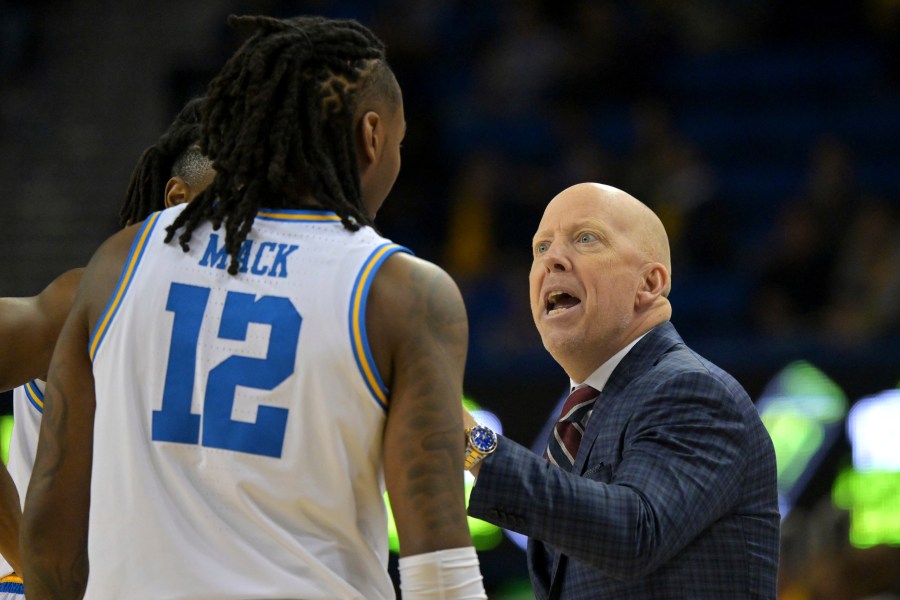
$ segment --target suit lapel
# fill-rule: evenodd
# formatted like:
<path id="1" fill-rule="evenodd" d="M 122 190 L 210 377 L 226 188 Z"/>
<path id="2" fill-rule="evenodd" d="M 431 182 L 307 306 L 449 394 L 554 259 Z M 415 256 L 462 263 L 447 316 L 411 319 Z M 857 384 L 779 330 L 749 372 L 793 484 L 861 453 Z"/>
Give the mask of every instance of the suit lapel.
<path id="1" fill-rule="evenodd" d="M 582 474 L 589 455 L 602 427 L 604 410 L 615 402 L 620 394 L 636 376 L 645 372 L 658 361 L 661 356 L 674 346 L 684 342 L 670 322 L 664 322 L 650 331 L 626 355 L 612 373 L 602 393 L 594 407 L 594 412 L 589 420 L 573 465 L 573 473 Z"/>
<path id="2" fill-rule="evenodd" d="M 634 378 L 650 369 L 672 347 L 684 342 L 670 322 L 666 322 L 659 325 L 646 334 L 628 353 L 614 370 L 595 405 L 594 413 L 589 420 L 576 456 L 572 472 L 581 475 L 584 471 L 584 466 L 603 425 L 603 414 L 606 408 L 619 401 L 622 392 Z M 552 564 L 550 568 L 551 577 L 548 596 L 551 600 L 559 597 L 562 579 L 567 567 L 567 557 L 555 550 L 551 550 Z M 545 546 L 541 545 L 530 550 L 542 550 Z"/>

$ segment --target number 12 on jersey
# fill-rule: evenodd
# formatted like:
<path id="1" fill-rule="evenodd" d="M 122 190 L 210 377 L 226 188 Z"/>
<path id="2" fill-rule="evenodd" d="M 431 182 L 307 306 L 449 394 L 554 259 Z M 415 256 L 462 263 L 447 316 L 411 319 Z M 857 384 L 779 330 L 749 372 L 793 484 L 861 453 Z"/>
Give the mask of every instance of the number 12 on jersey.
<path id="1" fill-rule="evenodd" d="M 280 458 L 284 441 L 288 412 L 287 408 L 259 405 L 255 423 L 235 420 L 231 417 L 237 386 L 270 391 L 293 374 L 302 319 L 289 298 L 274 296 L 261 296 L 231 291 L 227 293 L 221 316 L 218 339 L 245 341 L 249 323 L 268 324 L 271 328 L 266 358 L 230 355 L 204 374 L 207 379 L 202 415 L 192 413 L 191 409 L 197 362 L 198 341 L 210 293 L 208 288 L 172 282 L 165 310 L 174 314 L 174 318 L 161 409 L 152 411 L 152 437 L 154 441 L 190 444 Z"/>

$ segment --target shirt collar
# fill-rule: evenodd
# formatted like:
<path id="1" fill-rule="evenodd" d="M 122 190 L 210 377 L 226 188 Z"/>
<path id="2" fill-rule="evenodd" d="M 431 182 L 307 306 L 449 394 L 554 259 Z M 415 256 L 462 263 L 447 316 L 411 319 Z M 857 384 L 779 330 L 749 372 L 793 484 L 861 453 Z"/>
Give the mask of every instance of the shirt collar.
<path id="1" fill-rule="evenodd" d="M 599 391 L 602 391 L 613 371 L 627 354 L 648 332 L 646 332 L 637 338 L 611 357 L 581 383 L 576 382 L 570 379 L 570 392 L 575 390 L 576 388 L 588 385 Z"/>

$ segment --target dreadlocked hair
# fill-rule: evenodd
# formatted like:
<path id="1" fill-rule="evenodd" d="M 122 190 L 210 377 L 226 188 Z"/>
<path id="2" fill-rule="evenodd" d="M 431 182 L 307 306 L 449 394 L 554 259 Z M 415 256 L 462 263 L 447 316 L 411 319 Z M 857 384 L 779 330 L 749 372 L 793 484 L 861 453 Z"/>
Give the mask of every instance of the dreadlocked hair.
<path id="1" fill-rule="evenodd" d="M 187 103 L 158 141 L 144 151 L 133 171 L 126 194 L 126 198 L 120 212 L 120 224 L 124 226 L 145 220 L 151 213 L 165 208 L 164 200 L 166 183 L 176 173 L 178 163 L 198 141 L 201 133 L 200 112 L 203 98 L 196 98 Z"/>
<path id="2" fill-rule="evenodd" d="M 355 231 L 362 225 L 374 225 L 363 204 L 354 135 L 354 113 L 360 99 L 371 93 L 381 93 L 393 100 L 394 78 L 385 61 L 384 45 L 373 33 L 356 21 L 306 17 L 283 20 L 262 16 L 230 16 L 228 23 L 237 30 L 252 33 L 210 84 L 203 108 L 203 123 L 200 147 L 215 166 L 216 176 L 212 184 L 190 203 L 167 229 L 166 243 L 172 240 L 179 229 L 184 228 L 177 241 L 186 252 L 193 230 L 208 219 L 216 230 L 225 224 L 225 248 L 231 258 L 228 273 L 237 274 L 239 251 L 260 208 L 289 208 L 314 207 L 334 211 L 348 230 Z"/>

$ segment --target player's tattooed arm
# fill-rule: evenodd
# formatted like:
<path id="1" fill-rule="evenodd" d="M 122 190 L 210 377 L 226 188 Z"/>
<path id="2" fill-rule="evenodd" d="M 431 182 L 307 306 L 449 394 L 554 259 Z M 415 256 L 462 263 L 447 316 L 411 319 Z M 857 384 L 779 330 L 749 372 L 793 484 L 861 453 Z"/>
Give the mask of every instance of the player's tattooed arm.
<path id="1" fill-rule="evenodd" d="M 468 322 L 461 295 L 455 283 L 444 271 L 431 264 L 409 256 L 397 254 L 383 265 L 372 286 L 367 311 L 367 329 L 378 369 L 390 391 L 384 449 L 386 483 L 400 538 L 401 557 L 444 549 L 471 545 L 465 514 L 463 469 L 464 445 L 461 404 L 463 375 L 468 343 Z"/>
<path id="2" fill-rule="evenodd" d="M 28 598 L 80 598 L 84 592 L 88 574 L 87 551 L 87 534 L 93 437 L 94 394 L 92 369 L 87 350 L 88 330 L 85 312 L 77 303 L 63 329 L 52 362 L 45 393 L 43 414 L 35 464 L 27 494 L 21 529 L 21 543 L 24 572 L 22 577 L 28 581 Z"/>
<path id="3" fill-rule="evenodd" d="M 69 367 L 63 363 L 51 373 L 46 391 L 41 431 L 35 466 L 27 496 L 21 536 L 24 567 L 23 578 L 28 580 L 28 598 L 81 598 L 85 589 L 88 572 L 87 549 L 87 525 L 90 478 L 90 460 L 78 455 L 90 450 L 92 435 L 88 432 L 83 432 L 73 448 L 72 437 L 71 399 L 66 393 L 67 382 L 61 381 Z"/>
<path id="4" fill-rule="evenodd" d="M 129 227 L 112 236 L 97 251 L 82 276 L 74 302 L 60 334 L 51 360 L 45 393 L 43 414 L 35 463 L 26 497 L 20 535 L 23 570 L 29 600 L 42 599 L 64 600 L 81 598 L 85 592 L 89 570 L 87 550 L 95 407 L 96 403 L 92 365 L 88 349 L 90 332 L 106 306 L 118 280 L 138 227 Z"/>

